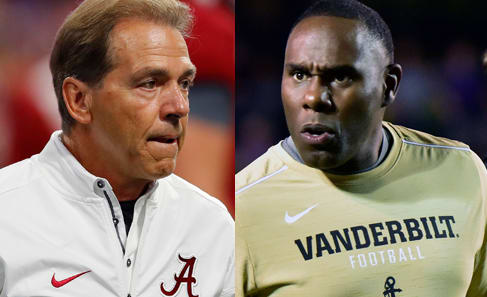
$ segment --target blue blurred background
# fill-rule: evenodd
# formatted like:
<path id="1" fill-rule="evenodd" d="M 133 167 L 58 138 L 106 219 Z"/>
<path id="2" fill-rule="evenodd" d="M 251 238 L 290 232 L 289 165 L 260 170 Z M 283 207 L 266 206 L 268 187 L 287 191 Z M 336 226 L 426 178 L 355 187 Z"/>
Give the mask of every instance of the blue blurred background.
<path id="1" fill-rule="evenodd" d="M 391 29 L 395 46 L 396 63 L 402 64 L 404 73 L 396 100 L 386 113 L 386 120 L 435 135 L 458 140 L 466 143 L 481 157 L 487 157 L 487 80 L 482 68 L 482 53 L 487 47 L 487 1 L 430 0 L 426 1 L 414 0 L 365 0 L 361 2 L 376 10 L 384 19 Z M 236 28 L 236 74 L 237 78 L 236 99 L 236 172 L 244 167 L 274 144 L 288 135 L 281 104 L 280 85 L 286 41 L 291 25 L 312 1 L 246 0 L 236 2 L 237 19 Z"/>

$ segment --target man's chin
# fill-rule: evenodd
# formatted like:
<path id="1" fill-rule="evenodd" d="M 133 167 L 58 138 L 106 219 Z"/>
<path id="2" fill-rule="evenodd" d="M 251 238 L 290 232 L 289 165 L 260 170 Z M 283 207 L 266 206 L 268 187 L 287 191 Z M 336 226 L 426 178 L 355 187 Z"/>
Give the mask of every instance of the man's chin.
<path id="1" fill-rule="evenodd" d="M 337 157 L 337 154 L 325 151 L 315 151 L 313 152 L 309 152 L 301 155 L 305 164 L 310 167 L 324 171 L 331 171 L 341 165 Z"/>
<path id="2" fill-rule="evenodd" d="M 150 178 L 151 180 L 155 180 L 166 177 L 170 175 L 174 172 L 176 165 L 176 161 L 173 159 L 166 159 L 164 160 L 159 161 L 155 164 L 151 164 L 153 165 L 149 167 L 151 168 L 146 169 L 146 173 Z"/>

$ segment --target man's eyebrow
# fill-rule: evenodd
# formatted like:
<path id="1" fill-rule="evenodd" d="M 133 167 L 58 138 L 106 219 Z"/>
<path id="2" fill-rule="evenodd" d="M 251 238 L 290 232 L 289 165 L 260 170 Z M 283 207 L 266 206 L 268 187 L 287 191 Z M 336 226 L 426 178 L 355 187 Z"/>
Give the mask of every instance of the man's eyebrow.
<path id="1" fill-rule="evenodd" d="M 286 64 L 285 65 L 285 69 L 290 70 L 294 70 L 309 71 L 309 67 L 307 65 L 303 64 L 288 63 Z"/>
<path id="2" fill-rule="evenodd" d="M 131 76 L 133 80 L 137 80 L 142 78 L 145 77 L 165 77 L 169 76 L 169 72 L 167 70 L 159 68 L 144 68 L 137 71 Z"/>
<path id="3" fill-rule="evenodd" d="M 131 76 L 133 81 L 146 77 L 168 77 L 169 75 L 169 71 L 165 69 L 161 68 L 152 68 L 148 67 L 150 68 L 144 68 L 137 71 Z M 195 76 L 196 72 L 196 68 L 197 67 L 193 66 L 191 68 L 186 70 L 180 77 L 188 77 Z"/>
<path id="4" fill-rule="evenodd" d="M 184 72 L 181 76 L 182 77 L 191 77 L 196 75 L 197 70 L 195 66 L 191 66 L 193 67 L 189 69 Z"/>

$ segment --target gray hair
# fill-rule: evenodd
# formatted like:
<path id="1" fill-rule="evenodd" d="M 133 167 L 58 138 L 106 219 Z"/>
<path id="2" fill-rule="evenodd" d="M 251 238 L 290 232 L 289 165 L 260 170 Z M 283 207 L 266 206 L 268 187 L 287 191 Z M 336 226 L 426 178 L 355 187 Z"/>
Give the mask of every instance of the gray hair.
<path id="1" fill-rule="evenodd" d="M 99 84 L 107 73 L 111 71 L 114 66 L 113 58 L 110 54 L 110 34 L 117 23 L 123 19 L 132 18 L 137 18 L 173 27 L 186 37 L 190 34 L 193 18 L 189 6 L 177 0 L 86 0 L 79 5 L 65 20 L 57 34 L 50 59 L 50 67 L 59 110 L 62 120 L 62 130 L 68 134 L 76 121 L 70 115 L 64 102 L 62 88 L 64 80 L 68 77 L 74 77 L 84 82 L 90 86 L 95 86 Z"/>

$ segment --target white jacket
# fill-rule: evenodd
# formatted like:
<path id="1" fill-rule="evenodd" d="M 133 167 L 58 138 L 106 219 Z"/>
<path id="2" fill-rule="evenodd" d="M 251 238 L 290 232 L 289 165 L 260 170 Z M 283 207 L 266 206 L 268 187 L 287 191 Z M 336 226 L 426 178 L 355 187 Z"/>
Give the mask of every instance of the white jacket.
<path id="1" fill-rule="evenodd" d="M 135 297 L 170 296 L 194 296 L 205 297 L 234 295 L 234 222 L 222 203 L 175 175 L 168 176 L 153 183 L 148 192 L 137 200 L 132 225 L 127 239 L 121 208 L 107 180 L 94 176 L 86 171 L 62 143 L 59 131 L 54 133 L 42 153 L 0 170 L 0 297 L 45 296 Z"/>

